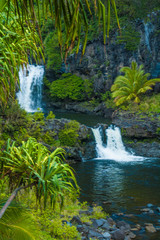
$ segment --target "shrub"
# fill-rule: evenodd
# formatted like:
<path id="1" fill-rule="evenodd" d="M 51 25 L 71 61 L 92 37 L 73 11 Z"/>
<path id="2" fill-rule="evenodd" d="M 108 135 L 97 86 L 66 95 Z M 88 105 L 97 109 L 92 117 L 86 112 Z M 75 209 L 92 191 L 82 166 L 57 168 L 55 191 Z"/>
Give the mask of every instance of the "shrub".
<path id="1" fill-rule="evenodd" d="M 55 117 L 55 116 L 51 110 L 46 118 L 47 120 L 50 119 L 54 119 Z"/>
<path id="2" fill-rule="evenodd" d="M 61 144 L 65 146 L 75 146 L 75 144 L 76 144 L 78 140 L 78 136 L 79 124 L 78 122 L 73 120 L 73 121 L 68 122 L 70 123 L 65 124 L 64 129 L 62 129 L 59 133 L 59 139 Z"/>
<path id="3" fill-rule="evenodd" d="M 50 91 L 51 97 L 52 97 L 56 100 L 66 100 L 81 101 L 90 96 L 92 92 L 92 82 L 90 85 L 89 80 L 83 80 L 83 79 L 75 75 L 73 75 L 69 73 L 65 74 L 62 75 L 60 79 L 57 80 L 52 82 L 50 86 Z"/>

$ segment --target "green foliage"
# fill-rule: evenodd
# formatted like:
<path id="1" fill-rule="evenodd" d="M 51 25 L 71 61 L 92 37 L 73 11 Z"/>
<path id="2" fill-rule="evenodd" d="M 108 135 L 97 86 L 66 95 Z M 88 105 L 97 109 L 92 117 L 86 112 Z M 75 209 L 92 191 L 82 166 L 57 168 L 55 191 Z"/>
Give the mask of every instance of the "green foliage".
<path id="1" fill-rule="evenodd" d="M 112 98 L 111 93 L 110 91 L 107 91 L 103 94 L 101 94 L 101 98 L 102 102 L 105 102 L 106 107 L 109 108 L 115 108 L 115 103 L 114 103 Z"/>
<path id="2" fill-rule="evenodd" d="M 50 198 L 50 203 L 54 208 L 56 201 L 59 201 L 60 206 L 63 207 L 64 195 L 64 190 L 69 192 L 73 192 L 77 186 L 76 180 L 72 171 L 72 170 L 68 164 L 63 163 L 64 157 L 64 150 L 58 147 L 54 152 L 50 153 L 46 147 L 39 143 L 33 138 L 29 138 L 28 142 L 22 142 L 22 146 L 18 147 L 15 146 L 15 141 L 11 146 L 9 140 L 8 142 L 7 149 L 0 158 L 3 163 L 0 170 L 1 172 L 3 171 L 4 175 L 8 176 L 9 180 L 9 186 L 11 190 L 16 188 L 20 186 L 26 185 L 29 187 L 35 187 L 35 191 L 36 197 L 40 205 L 42 202 L 45 208 L 49 198 Z"/>
<path id="3" fill-rule="evenodd" d="M 123 76 L 121 75 L 116 78 L 114 83 L 111 88 L 112 94 L 112 96 L 117 106 L 122 105 L 120 104 L 131 102 L 129 101 L 134 100 L 135 103 L 139 103 L 140 99 L 139 95 L 145 94 L 144 93 L 149 90 L 152 90 L 152 86 L 156 85 L 154 84 L 160 81 L 160 79 L 153 79 L 149 80 L 146 78 L 148 78 L 150 74 L 145 74 L 145 73 L 143 69 L 143 64 L 138 67 L 137 63 L 133 61 L 131 65 L 131 67 L 122 67 L 120 71 L 124 73 L 125 75 Z"/>
<path id="4" fill-rule="evenodd" d="M 29 211 L 24 206 L 23 208 L 20 204 L 12 203 L 6 211 L 3 216 L 1 220 L 0 218 L 0 240 L 11 240 L 9 239 L 15 240 L 19 239 L 28 240 L 36 240 L 37 238 L 37 234 L 36 223 L 33 218 Z M 0 209 L 4 204 L 5 203 L 4 201 L 0 201 Z"/>
<path id="5" fill-rule="evenodd" d="M 150 96 L 143 96 L 140 103 L 135 105 L 133 102 L 130 102 L 127 106 L 123 106 L 122 104 L 121 108 L 123 110 L 129 111 L 140 113 L 144 113 L 148 115 L 150 115 L 152 113 L 160 113 L 160 94 L 153 94 Z M 145 116 L 143 115 L 142 115 L 143 117 Z"/>
<path id="6" fill-rule="evenodd" d="M 50 86 L 50 93 L 53 98 L 57 100 L 68 100 L 81 101 L 85 99 L 87 97 L 85 96 L 90 96 L 92 93 L 92 84 L 89 83 L 89 80 L 84 80 L 81 78 L 75 75 L 73 75 L 69 73 L 65 74 L 63 74 L 60 79 L 57 80 L 52 82 Z"/>
<path id="7" fill-rule="evenodd" d="M 106 218 L 107 214 L 104 212 L 102 207 L 100 206 L 95 206 L 94 208 L 93 206 L 93 211 L 92 218 L 98 219 L 102 218 Z"/>
<path id="8" fill-rule="evenodd" d="M 54 136 L 55 138 L 55 133 L 52 131 L 49 132 L 48 130 L 46 133 L 41 136 L 42 139 L 44 143 L 45 143 L 52 146 L 55 145 L 55 141 Z"/>
<path id="9" fill-rule="evenodd" d="M 133 28 L 133 25 L 130 25 L 123 28 L 121 35 L 117 37 L 117 42 L 118 44 L 123 43 L 125 43 L 125 48 L 128 50 L 134 51 L 137 50 L 138 47 L 140 42 L 140 33 Z"/>
<path id="10" fill-rule="evenodd" d="M 60 144 L 63 146 L 75 146 L 78 141 L 78 139 L 79 123 L 77 121 L 73 120 L 74 121 L 70 121 L 70 122 L 65 124 L 64 129 L 63 129 L 59 132 L 59 136 Z"/>
<path id="11" fill-rule="evenodd" d="M 33 114 L 33 117 L 35 121 L 39 121 L 43 122 L 45 118 L 44 115 L 44 113 L 39 110 Z"/>
<path id="12" fill-rule="evenodd" d="M 36 60 L 42 56 L 42 50 L 40 46 L 39 48 L 40 41 L 39 37 L 34 28 L 32 23 L 23 26 L 23 30 L 21 23 L 18 21 L 14 11 L 15 11 L 14 6 L 10 3 L 10 13 L 8 16 L 4 9 L 3 15 L 0 8 L 0 66 L 1 70 L 0 83 L 0 105 L 3 110 L 6 108 L 10 99 L 14 99 L 17 86 L 19 83 L 19 78 L 18 74 L 20 66 L 22 67 L 28 63 L 28 57 L 29 51 L 31 56 Z"/>
<path id="13" fill-rule="evenodd" d="M 67 224 L 66 223 L 62 224 L 62 221 L 58 219 L 54 219 L 56 220 L 53 220 L 53 226 L 51 230 L 52 234 L 58 239 L 71 240 L 75 239 L 76 240 L 81 239 L 79 234 L 75 226 L 71 226 Z"/>
<path id="14" fill-rule="evenodd" d="M 55 116 L 52 111 L 50 111 L 46 118 L 47 120 L 50 119 L 54 119 L 55 117 Z"/>
<path id="15" fill-rule="evenodd" d="M 44 42 L 45 50 L 45 55 L 47 62 L 47 68 L 53 69 L 55 72 L 59 72 L 60 71 L 62 62 L 60 49 L 59 46 L 57 32 L 55 31 L 48 33 L 47 37 L 46 37 Z"/>

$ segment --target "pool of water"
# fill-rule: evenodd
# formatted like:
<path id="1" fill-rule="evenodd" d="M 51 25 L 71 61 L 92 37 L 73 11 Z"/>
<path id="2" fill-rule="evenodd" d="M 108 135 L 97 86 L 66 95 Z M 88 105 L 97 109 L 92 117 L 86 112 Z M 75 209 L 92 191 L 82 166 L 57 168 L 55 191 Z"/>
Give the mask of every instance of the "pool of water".
<path id="1" fill-rule="evenodd" d="M 130 211 L 134 210 L 138 206 L 144 206 L 148 203 L 151 203 L 155 205 L 160 205 L 160 193 L 159 189 L 160 183 L 160 159 L 146 159 L 143 161 L 119 162 L 112 160 L 104 160 L 91 160 L 84 162 L 74 164 L 71 166 L 75 169 L 78 183 L 81 188 L 81 201 L 87 201 L 93 203 L 103 204 L 103 206 L 105 202 L 110 202 L 109 206 L 106 205 L 105 208 L 109 211 L 119 212 L 120 210 L 126 211 Z"/>
<path id="2" fill-rule="evenodd" d="M 139 161 L 121 162 L 112 160 L 100 159 L 94 159 L 89 161 L 73 164 L 71 165 L 75 170 L 78 183 L 81 189 L 80 201 L 88 201 L 92 205 L 95 203 L 102 206 L 106 212 L 112 215 L 114 213 L 125 213 L 123 214 L 133 213 L 135 217 L 131 219 L 131 222 L 139 223 L 143 225 L 147 222 L 150 222 L 158 226 L 160 225 L 158 221 L 160 218 L 160 214 L 153 215 L 143 214 L 139 209 L 145 208 L 148 203 L 151 203 L 156 206 L 160 206 L 160 193 L 159 189 L 160 183 L 160 159 L 144 159 L 143 161 Z M 156 235 L 146 236 L 141 237 L 136 239 L 160 239 L 160 233 L 156 233 Z"/>
<path id="3" fill-rule="evenodd" d="M 82 124 L 85 124 L 86 126 L 93 127 L 97 125 L 98 123 L 107 124 L 111 125 L 111 119 L 109 118 L 105 118 L 101 116 L 98 116 L 94 114 L 91 114 L 79 113 L 63 110 L 55 110 L 51 108 L 49 108 L 45 110 L 45 114 L 47 115 L 49 111 L 54 111 L 52 112 L 56 115 L 54 116 L 59 119 L 64 118 L 78 121 L 79 122 Z"/>

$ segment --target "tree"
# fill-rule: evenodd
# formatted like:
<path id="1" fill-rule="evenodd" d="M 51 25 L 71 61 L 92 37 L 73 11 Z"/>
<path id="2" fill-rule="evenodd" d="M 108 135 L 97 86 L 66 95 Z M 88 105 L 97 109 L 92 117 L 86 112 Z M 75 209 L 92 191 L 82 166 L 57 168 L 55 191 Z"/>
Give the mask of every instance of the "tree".
<path id="1" fill-rule="evenodd" d="M 116 104 L 118 106 L 124 103 L 128 102 L 132 100 L 136 103 L 140 103 L 140 95 L 144 93 L 149 90 L 152 90 L 152 86 L 153 86 L 158 82 L 160 82 L 160 79 L 152 79 L 148 80 L 148 77 L 151 75 L 148 73 L 145 74 L 143 67 L 143 65 L 138 66 L 136 62 L 132 60 L 131 67 L 122 67 L 120 71 L 120 72 L 124 73 L 124 76 L 121 75 L 116 78 L 114 83 L 111 88 L 112 93 L 112 97 L 113 97 Z"/>
<path id="2" fill-rule="evenodd" d="M 15 91 L 19 84 L 19 77 L 18 75 L 20 66 L 22 67 L 28 63 L 28 55 L 30 54 L 36 60 L 43 56 L 39 38 L 38 34 L 35 32 L 33 24 L 28 25 L 24 25 L 25 30 L 24 32 L 19 22 L 13 13 L 14 8 L 10 8 L 10 16 L 7 22 L 7 12 L 0 12 L 0 71 L 0 107 L 4 110 L 6 107 L 10 98 L 14 99 L 15 95 Z"/>
<path id="3" fill-rule="evenodd" d="M 28 62 L 27 56 L 33 51 L 33 57 L 39 57 L 39 52 L 42 49 L 36 47 L 42 44 L 41 35 L 39 26 L 43 24 L 48 14 L 52 19 L 57 31 L 59 44 L 61 51 L 66 51 L 65 60 L 69 51 L 74 47 L 75 43 L 77 44 L 77 48 L 76 52 L 78 53 L 80 45 L 81 32 L 85 32 L 85 38 L 84 38 L 82 54 L 84 54 L 87 41 L 88 27 L 88 15 L 92 15 L 91 8 L 90 8 L 92 1 L 86 0 L 47 0 L 49 1 L 41 0 L 0 0 L 0 41 L 1 45 L 0 58 L 0 66 L 1 70 L 0 81 L 0 105 L 4 110 L 7 105 L 9 97 L 14 98 L 18 81 L 18 75 L 19 67 Z M 95 6 L 95 10 L 98 14 L 99 22 L 102 16 L 103 22 L 104 45 L 106 41 L 106 17 L 105 8 L 103 4 L 100 0 L 94 1 Z M 114 0 L 107 0 L 107 9 L 108 13 L 107 17 L 108 21 L 107 28 L 107 35 L 109 34 L 110 18 L 110 5 L 112 5 L 115 12 L 118 25 L 119 26 L 116 7 Z M 63 44 L 62 40 L 62 30 L 66 36 Z M 39 34 L 40 39 L 38 38 L 37 29 Z M 61 28 L 64 24 L 65 29 Z M 61 47 L 64 46 L 64 49 Z"/>
<path id="4" fill-rule="evenodd" d="M 0 172 L 2 176 L 2 179 L 7 177 L 9 180 L 9 189 L 14 192 L 12 194 L 0 212 L 0 218 L 2 217 L 5 211 L 16 195 L 18 191 L 23 190 L 30 188 L 35 189 L 36 199 L 41 207 L 43 202 L 43 205 L 45 209 L 49 198 L 52 206 L 54 207 L 56 202 L 59 202 L 61 208 L 63 206 L 64 196 L 65 192 L 75 192 L 78 188 L 74 174 L 72 169 L 67 163 L 63 163 L 65 151 L 61 148 L 57 148 L 54 152 L 50 153 L 46 147 L 39 143 L 33 138 L 29 138 L 27 142 L 22 142 L 22 146 L 16 147 L 14 141 L 12 145 L 10 145 L 10 141 L 8 141 L 7 149 L 0 158 L 1 160 L 1 165 Z"/>

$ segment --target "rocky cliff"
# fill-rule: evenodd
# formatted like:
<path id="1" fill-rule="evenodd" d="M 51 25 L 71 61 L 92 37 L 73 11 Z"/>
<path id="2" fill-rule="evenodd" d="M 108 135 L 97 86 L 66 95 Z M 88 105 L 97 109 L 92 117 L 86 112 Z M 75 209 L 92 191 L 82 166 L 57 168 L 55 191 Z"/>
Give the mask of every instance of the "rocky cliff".
<path id="1" fill-rule="evenodd" d="M 100 35 L 98 39 L 88 42 L 85 54 L 81 60 L 81 50 L 78 55 L 79 56 L 71 55 L 66 66 L 66 70 L 72 73 L 80 76 L 84 79 L 86 78 L 91 80 L 93 83 L 94 91 L 96 94 L 103 93 L 108 90 L 109 90 L 115 78 L 119 73 L 120 68 L 123 66 L 129 66 L 132 60 L 136 60 L 138 64 L 143 64 L 147 73 L 148 71 L 154 78 L 160 76 L 160 11 L 148 15 L 148 22 L 145 22 L 139 19 L 133 22 L 134 27 L 139 35 L 139 42 L 136 50 L 132 50 L 126 49 L 127 43 L 123 43 L 119 44 L 117 40 L 118 32 L 111 32 L 110 38 L 106 46 L 104 46 L 103 41 L 103 37 Z M 156 91 L 160 91 L 159 84 L 155 88 Z"/>

